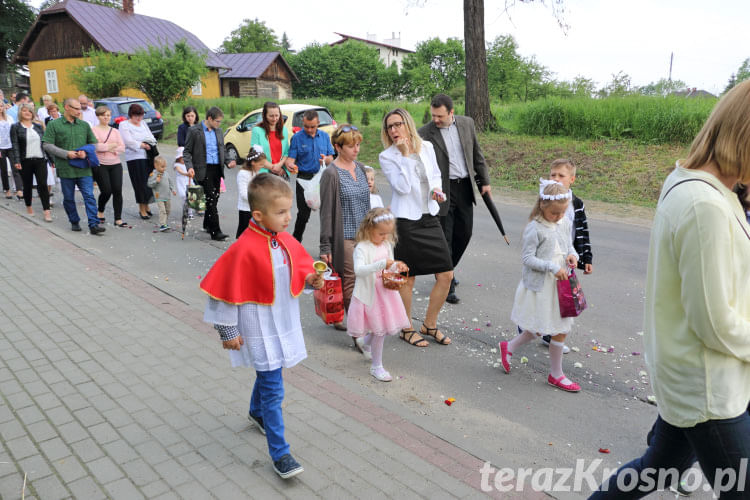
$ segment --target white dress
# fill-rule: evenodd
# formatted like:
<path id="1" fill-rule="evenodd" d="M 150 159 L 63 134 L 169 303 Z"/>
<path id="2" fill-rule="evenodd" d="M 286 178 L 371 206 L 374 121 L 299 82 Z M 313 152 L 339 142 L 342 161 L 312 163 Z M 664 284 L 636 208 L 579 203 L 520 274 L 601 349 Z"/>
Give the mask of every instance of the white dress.
<path id="1" fill-rule="evenodd" d="M 300 318 L 299 307 L 299 299 L 290 295 L 290 270 L 289 259 L 282 247 L 278 246 L 271 251 L 274 270 L 274 278 L 276 286 L 276 299 L 273 305 L 269 306 L 253 304 L 232 305 L 209 297 L 203 320 L 208 323 L 232 326 L 236 325 L 242 336 L 244 343 L 239 351 L 229 350 L 230 361 L 233 367 L 244 366 L 251 367 L 258 371 L 267 371 L 292 367 L 307 357 Z"/>
<path id="2" fill-rule="evenodd" d="M 185 175 L 180 174 L 179 170 L 187 172 L 185 165 L 182 163 L 174 162 L 175 176 L 175 182 L 177 194 L 183 201 L 186 198 L 187 188 L 189 184 L 189 177 Z"/>
<path id="3" fill-rule="evenodd" d="M 524 286 L 523 280 L 520 281 L 516 290 L 511 316 L 511 320 L 522 329 L 545 335 L 553 335 L 561 333 L 569 333 L 574 322 L 574 318 L 570 317 L 566 318 L 561 317 L 557 292 L 556 278 L 552 272 L 547 272 L 544 276 L 544 280 L 541 290 L 537 292 L 530 290 Z M 562 269 L 566 267 L 566 252 L 555 239 L 552 254 L 537 257 L 556 262 Z M 552 229 L 556 225 L 546 222 L 547 229 Z"/>

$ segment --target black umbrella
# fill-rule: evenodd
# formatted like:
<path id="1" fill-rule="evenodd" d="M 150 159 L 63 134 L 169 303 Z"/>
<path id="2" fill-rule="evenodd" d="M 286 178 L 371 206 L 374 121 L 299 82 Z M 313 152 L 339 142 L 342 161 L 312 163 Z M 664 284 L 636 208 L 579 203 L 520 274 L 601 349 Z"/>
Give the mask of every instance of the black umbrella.
<path id="1" fill-rule="evenodd" d="M 481 195 L 491 215 L 502 235 L 506 243 L 510 245 L 509 239 L 506 235 L 501 219 L 494 203 L 489 192 L 488 192 Z M 481 193 L 481 185 L 479 185 L 479 179 L 477 178 L 477 183 Z"/>

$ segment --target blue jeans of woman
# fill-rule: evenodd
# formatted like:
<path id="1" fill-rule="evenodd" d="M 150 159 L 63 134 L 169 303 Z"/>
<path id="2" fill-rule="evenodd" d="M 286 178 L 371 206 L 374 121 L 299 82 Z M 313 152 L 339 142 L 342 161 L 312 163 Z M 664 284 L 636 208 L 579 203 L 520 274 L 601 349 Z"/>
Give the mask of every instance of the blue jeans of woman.
<path id="1" fill-rule="evenodd" d="M 263 425 L 266 432 L 267 441 L 270 455 L 273 461 L 277 461 L 283 456 L 289 453 L 289 446 L 284 437 L 284 425 L 281 405 L 284 397 L 284 390 L 282 374 L 282 368 L 269 371 L 256 371 L 256 380 L 254 385 L 250 402 L 250 413 L 255 416 L 260 416 L 263 420 Z"/>
<path id="2" fill-rule="evenodd" d="M 632 499 L 641 498 L 660 488 L 667 488 L 674 483 L 671 479 L 678 478 L 697 458 L 708 485 L 712 486 L 716 495 L 723 499 L 737 499 L 750 498 L 750 476 L 748 464 L 750 457 L 750 414 L 746 412 L 735 418 L 707 421 L 688 428 L 674 427 L 657 416 L 652 442 L 643 456 L 626 464 L 601 485 L 598 491 L 591 495 L 589 499 Z M 664 480 L 670 468 L 675 470 L 670 480 Z"/>

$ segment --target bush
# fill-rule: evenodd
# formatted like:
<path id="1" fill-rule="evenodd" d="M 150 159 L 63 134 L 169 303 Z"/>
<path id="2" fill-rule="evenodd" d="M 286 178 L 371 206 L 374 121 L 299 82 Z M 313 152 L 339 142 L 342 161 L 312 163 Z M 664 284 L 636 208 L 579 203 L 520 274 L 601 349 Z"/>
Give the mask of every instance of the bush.
<path id="1" fill-rule="evenodd" d="M 524 134 L 540 136 L 554 135 L 571 137 L 577 139 L 632 138 L 645 143 L 690 143 L 700 129 L 716 103 L 716 99 L 688 99 L 676 97 L 660 97 L 633 96 L 599 99 L 565 99 L 555 98 L 501 107 L 492 110 L 500 126 Z"/>

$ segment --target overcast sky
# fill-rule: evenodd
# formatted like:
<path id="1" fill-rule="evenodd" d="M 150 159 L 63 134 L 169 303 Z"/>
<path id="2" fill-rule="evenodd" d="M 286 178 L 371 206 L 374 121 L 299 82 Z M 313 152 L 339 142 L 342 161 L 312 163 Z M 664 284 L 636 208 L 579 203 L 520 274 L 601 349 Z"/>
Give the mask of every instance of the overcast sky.
<path id="1" fill-rule="evenodd" d="M 566 35 L 559 27 L 549 7 L 517 3 L 508 14 L 504 13 L 505 0 L 485 0 L 485 37 L 489 41 L 502 34 L 512 34 L 518 43 L 520 55 L 533 56 L 562 80 L 569 80 L 579 75 L 594 79 L 600 87 L 611 81 L 613 74 L 623 71 L 632 77 L 632 85 L 642 85 L 669 76 L 670 53 L 674 52 L 672 78 L 716 94 L 724 89 L 730 76 L 750 54 L 750 0 L 722 0 L 715 2 L 692 0 L 566 0 L 566 22 L 570 27 Z M 208 3 L 180 0 L 136 0 L 135 13 L 167 19 L 194 33 L 210 48 L 215 49 L 246 18 L 258 18 L 279 35 L 286 31 L 293 49 L 299 50 L 311 42 L 329 43 L 338 39 L 334 32 L 366 38 L 368 33 L 377 35 L 379 41 L 400 33 L 402 47 L 413 49 L 418 42 L 434 37 L 463 39 L 463 21 L 462 2 L 458 0 L 388 0 L 336 2 L 305 0 L 212 0 Z M 38 7 L 42 0 L 31 0 L 31 4 Z"/>

